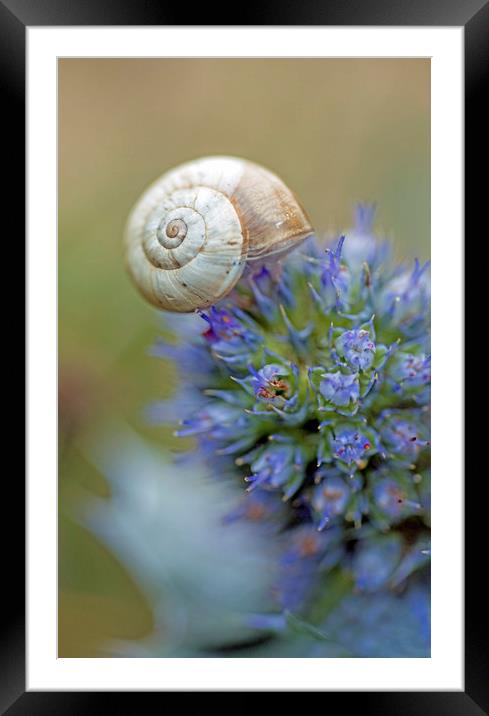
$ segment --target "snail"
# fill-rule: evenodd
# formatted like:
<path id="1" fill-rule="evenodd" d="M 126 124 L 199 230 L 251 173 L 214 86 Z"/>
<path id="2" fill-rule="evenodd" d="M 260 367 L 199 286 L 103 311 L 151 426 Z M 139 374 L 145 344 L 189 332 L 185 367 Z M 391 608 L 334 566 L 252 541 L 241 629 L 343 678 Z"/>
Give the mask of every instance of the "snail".
<path id="1" fill-rule="evenodd" d="M 247 266 L 276 261 L 312 235 L 313 231 L 305 212 L 292 192 L 275 174 L 254 163 L 239 158 L 219 156 L 203 158 L 183 164 L 167 172 L 148 188 L 131 213 L 126 230 L 126 258 L 129 271 L 136 285 L 147 300 L 160 308 L 175 312 L 191 312 L 217 303 L 233 289 Z"/>

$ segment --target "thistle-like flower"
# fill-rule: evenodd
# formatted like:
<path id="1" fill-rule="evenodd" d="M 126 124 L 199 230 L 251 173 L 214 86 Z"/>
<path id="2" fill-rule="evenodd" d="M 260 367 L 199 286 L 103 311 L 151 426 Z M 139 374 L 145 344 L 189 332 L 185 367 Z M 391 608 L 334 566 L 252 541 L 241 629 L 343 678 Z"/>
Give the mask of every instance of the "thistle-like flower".
<path id="1" fill-rule="evenodd" d="M 374 594 L 407 600 L 414 610 L 420 599 L 428 601 L 430 424 L 430 301 L 428 267 L 415 262 L 412 268 L 394 264 L 388 243 L 380 243 L 372 233 L 373 208 L 362 205 L 357 211 L 357 228 L 328 247 L 313 239 L 286 260 L 278 279 L 265 266 L 247 275 L 224 303 L 188 320 L 201 327 L 193 338 L 183 334 L 179 346 L 171 346 L 171 354 L 182 369 L 183 400 L 175 399 L 171 409 L 176 416 L 179 407 L 193 406 L 182 418 L 177 435 L 194 435 L 203 457 L 216 475 L 243 485 L 243 504 L 234 515 L 274 524 L 278 541 L 283 542 L 282 578 L 273 593 L 277 609 L 317 615 L 313 605 L 327 592 L 332 575 L 342 574 L 355 598 L 365 596 L 371 606 Z"/>

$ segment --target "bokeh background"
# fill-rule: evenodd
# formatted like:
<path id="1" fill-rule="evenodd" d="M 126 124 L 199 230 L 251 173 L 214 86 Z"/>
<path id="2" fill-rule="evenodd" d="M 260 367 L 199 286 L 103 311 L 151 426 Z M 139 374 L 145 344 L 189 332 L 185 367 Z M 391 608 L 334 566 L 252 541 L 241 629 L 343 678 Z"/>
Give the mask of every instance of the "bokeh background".
<path id="1" fill-rule="evenodd" d="M 299 195 L 318 233 L 336 233 L 351 225 L 355 201 L 376 201 L 378 230 L 392 237 L 399 257 L 428 259 L 430 220 L 430 60 L 314 59 L 60 59 L 58 67 L 59 121 L 59 623 L 59 656 L 154 655 L 194 655 L 215 642 L 239 638 L 234 612 L 259 608 L 268 584 L 266 554 L 248 533 L 220 539 L 218 511 L 230 496 L 219 493 L 198 472 L 182 477 L 172 465 L 171 456 L 186 447 L 163 428 L 148 425 L 143 410 L 148 403 L 172 394 L 176 378 L 172 366 L 150 357 L 148 350 L 157 335 L 170 335 L 165 319 L 142 301 L 125 273 L 122 251 L 123 228 L 132 205 L 149 183 L 175 164 L 204 155 L 227 154 L 247 157 L 277 172 Z"/>

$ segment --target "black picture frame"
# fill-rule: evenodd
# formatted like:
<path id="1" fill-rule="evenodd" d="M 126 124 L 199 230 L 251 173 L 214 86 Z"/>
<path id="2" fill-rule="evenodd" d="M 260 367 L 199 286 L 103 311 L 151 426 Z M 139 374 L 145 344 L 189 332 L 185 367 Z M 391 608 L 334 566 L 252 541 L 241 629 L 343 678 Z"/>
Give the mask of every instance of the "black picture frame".
<path id="1" fill-rule="evenodd" d="M 479 282 L 473 278 L 477 264 L 477 237 L 481 230 L 487 231 L 487 182 L 484 171 L 488 156 L 486 134 L 489 123 L 489 111 L 484 100 L 489 84 L 489 0 L 413 0 L 402 2 L 387 0 L 338 0 L 324 1 L 303 0 L 299 3 L 261 2 L 258 10 L 240 4 L 236 17 L 223 17 L 220 7 L 205 6 L 204 10 L 179 8 L 158 0 L 0 0 L 0 88 L 3 98 L 3 158 L 9 174 L 2 229 L 4 236 L 18 236 L 19 218 L 25 211 L 25 40 L 27 27 L 69 25 L 181 25 L 191 13 L 192 25 L 312 25 L 465 26 L 465 234 L 467 238 L 465 265 L 472 271 L 466 289 L 466 301 L 472 299 Z M 489 714 L 489 675 L 487 607 L 477 601 L 485 580 L 480 566 L 482 547 L 485 543 L 486 504 L 481 497 L 481 477 L 478 465 L 476 481 L 467 481 L 465 493 L 466 584 L 465 605 L 465 692 L 327 692 L 320 694 L 325 709 L 341 698 L 341 706 L 355 708 L 362 714 L 409 716 L 420 714 L 463 716 Z M 138 707 L 132 694 L 77 692 L 25 692 L 25 592 L 23 510 L 25 499 L 24 482 L 17 473 L 14 480 L 10 478 L 3 502 L 6 507 L 18 505 L 14 524 L 8 527 L 3 519 L 3 599 L 0 650 L 0 712 L 15 716 L 23 714 L 77 714 L 110 708 L 114 697 L 123 696 L 126 705 L 140 713 L 142 693 L 136 694 Z M 475 375 L 481 366 L 475 363 L 477 352 L 469 350 L 471 337 L 477 335 L 476 312 L 466 312 L 466 376 Z M 466 436 L 468 455 L 471 445 L 483 445 L 481 428 L 473 426 Z M 466 386 L 467 415 L 481 395 Z M 19 382 L 11 381 L 14 394 L 10 405 L 22 406 Z M 12 250 L 12 260 L 19 266 L 19 239 Z"/>

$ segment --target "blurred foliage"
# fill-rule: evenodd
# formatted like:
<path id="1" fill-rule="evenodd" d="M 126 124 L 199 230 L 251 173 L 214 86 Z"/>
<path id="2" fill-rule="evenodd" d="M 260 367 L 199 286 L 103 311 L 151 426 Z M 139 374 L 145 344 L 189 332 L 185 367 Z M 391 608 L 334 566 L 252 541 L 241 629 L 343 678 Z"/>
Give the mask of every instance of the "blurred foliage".
<path id="1" fill-rule="evenodd" d="M 84 527 L 78 510 L 95 498 L 110 503 L 112 486 L 87 456 L 86 446 L 106 434 L 115 417 L 142 435 L 149 444 L 180 452 L 185 446 L 167 431 L 146 425 L 142 415 L 146 403 L 172 394 L 176 374 L 172 366 L 148 357 L 148 349 L 158 332 L 166 333 L 163 319 L 140 299 L 125 274 L 121 244 L 125 221 L 133 203 L 148 184 L 168 168 L 189 159 L 208 154 L 232 154 L 252 159 L 277 172 L 298 194 L 318 232 L 336 233 L 350 223 L 352 204 L 359 200 L 378 202 L 380 227 L 394 239 L 399 256 L 427 258 L 429 254 L 430 200 L 430 60 L 238 59 L 113 59 L 63 59 L 59 61 L 59 226 L 58 234 L 59 290 L 59 510 L 59 656 L 104 656 L 108 640 L 144 639 L 154 628 L 154 607 L 116 550 L 109 550 Z"/>

